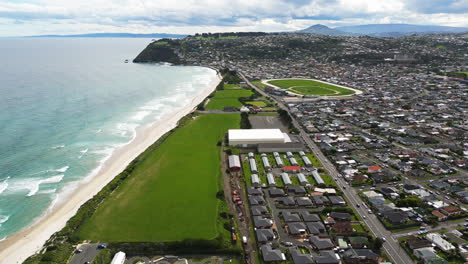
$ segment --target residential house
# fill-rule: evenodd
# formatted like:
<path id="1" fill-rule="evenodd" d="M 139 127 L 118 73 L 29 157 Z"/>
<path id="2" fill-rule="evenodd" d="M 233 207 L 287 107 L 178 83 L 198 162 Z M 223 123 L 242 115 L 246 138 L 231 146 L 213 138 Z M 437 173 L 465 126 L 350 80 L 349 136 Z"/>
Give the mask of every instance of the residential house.
<path id="1" fill-rule="evenodd" d="M 285 254 L 280 251 L 282 250 L 276 249 L 272 249 L 272 247 L 271 246 L 267 244 L 268 245 L 262 245 L 260 248 L 261 254 L 262 252 L 263 261 L 267 262 L 284 261 L 286 260 Z"/>

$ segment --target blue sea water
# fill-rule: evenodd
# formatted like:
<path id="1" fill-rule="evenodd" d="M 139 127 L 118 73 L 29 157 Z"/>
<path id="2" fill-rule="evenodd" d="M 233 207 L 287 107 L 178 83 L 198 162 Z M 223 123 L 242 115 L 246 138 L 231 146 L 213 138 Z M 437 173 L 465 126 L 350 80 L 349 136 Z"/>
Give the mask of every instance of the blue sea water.
<path id="1" fill-rule="evenodd" d="M 181 108 L 202 91 L 215 76 L 215 71 L 206 68 L 132 63 L 132 59 L 151 41 L 146 39 L 45 38 L 9 38 L 0 40 L 0 240 L 30 224 L 59 201 L 65 192 L 82 180 L 95 174 L 103 163 L 117 147 L 130 142 L 135 136 L 135 128 L 157 121 L 161 117 Z M 125 58 L 131 62 L 124 63 Z"/>

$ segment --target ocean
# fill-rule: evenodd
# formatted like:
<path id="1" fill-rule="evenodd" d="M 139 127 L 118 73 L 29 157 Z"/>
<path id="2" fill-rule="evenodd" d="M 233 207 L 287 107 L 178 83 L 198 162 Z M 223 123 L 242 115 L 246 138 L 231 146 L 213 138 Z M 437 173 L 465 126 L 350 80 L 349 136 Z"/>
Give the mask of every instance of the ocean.
<path id="1" fill-rule="evenodd" d="M 91 179 L 116 148 L 134 140 L 137 128 L 156 122 L 162 117 L 184 107 L 216 77 L 216 72 L 208 68 L 154 64 L 135 64 L 130 61 L 150 43 L 151 39 L 53 38 L 0 38 L 0 144 L 0 239 L 4 239 L 15 232 L 33 223 L 68 196 L 79 183 Z M 123 63 L 127 58 L 130 63 Z"/>

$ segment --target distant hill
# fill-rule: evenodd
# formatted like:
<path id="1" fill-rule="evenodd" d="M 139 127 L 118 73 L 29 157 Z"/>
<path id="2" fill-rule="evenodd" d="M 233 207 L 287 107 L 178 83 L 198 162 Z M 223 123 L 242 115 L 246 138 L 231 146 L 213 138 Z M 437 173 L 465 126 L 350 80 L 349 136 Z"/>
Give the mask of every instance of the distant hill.
<path id="1" fill-rule="evenodd" d="M 315 24 L 317 25 L 314 25 L 305 29 L 297 31 L 297 33 L 306 33 L 323 35 L 340 36 L 353 35 L 353 33 L 346 32 L 339 30 L 330 28 L 324 25 L 319 24 Z"/>
<path id="2" fill-rule="evenodd" d="M 90 34 L 86 34 L 64 35 L 49 35 L 27 36 L 30 37 L 62 37 L 64 38 L 71 37 L 96 38 L 182 38 L 187 36 L 188 35 L 178 34 L 156 33 L 144 34 L 122 33 L 91 33 Z"/>
<path id="3" fill-rule="evenodd" d="M 423 25 L 399 24 L 369 24 L 365 25 L 347 26 L 332 28 L 322 25 L 315 25 L 297 32 L 336 36 L 365 35 L 379 37 L 396 37 L 417 34 L 455 33 L 461 33 L 468 32 L 468 28 L 458 27 Z"/>

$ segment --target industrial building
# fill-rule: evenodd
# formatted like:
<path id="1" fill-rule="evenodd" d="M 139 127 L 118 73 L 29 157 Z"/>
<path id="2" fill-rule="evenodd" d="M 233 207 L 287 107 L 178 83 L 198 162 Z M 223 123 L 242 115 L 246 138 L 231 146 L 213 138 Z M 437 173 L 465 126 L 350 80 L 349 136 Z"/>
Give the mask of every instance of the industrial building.
<path id="1" fill-rule="evenodd" d="M 285 186 L 292 185 L 292 182 L 288 174 L 286 173 L 281 173 L 281 177 Z"/>
<path id="2" fill-rule="evenodd" d="M 259 176 L 256 174 L 252 174 L 251 176 L 251 180 L 252 186 L 259 187 L 261 184 Z"/>
<path id="3" fill-rule="evenodd" d="M 262 143 L 286 143 L 291 141 L 288 135 L 284 133 L 279 129 L 228 129 L 228 137 L 229 145 L 232 146 L 249 147 L 256 146 Z"/>
<path id="4" fill-rule="evenodd" d="M 272 186 L 276 186 L 275 178 L 274 177 L 272 173 L 267 173 L 266 177 L 267 176 L 268 185 L 272 187 Z"/>
<path id="5" fill-rule="evenodd" d="M 228 159 L 229 166 L 229 170 L 232 171 L 240 171 L 241 167 L 240 159 L 238 155 L 230 155 Z"/>
<path id="6" fill-rule="evenodd" d="M 325 184 L 324 180 L 322 178 L 319 174 L 317 169 L 316 169 L 312 171 L 312 176 L 313 174 L 314 180 L 315 180 L 317 184 Z"/>
<path id="7" fill-rule="evenodd" d="M 304 186 L 309 185 L 309 181 L 307 179 L 304 174 L 300 173 L 297 174 L 298 180 L 300 183 L 300 184 Z"/>
<path id="8" fill-rule="evenodd" d="M 126 254 L 123 252 L 120 251 L 116 253 L 113 258 L 111 262 L 111 264 L 124 264 L 126 259 Z"/>
<path id="9" fill-rule="evenodd" d="M 249 161 L 251 173 L 258 173 L 257 165 L 255 159 L 251 158 L 253 159 L 249 159 Z"/>

